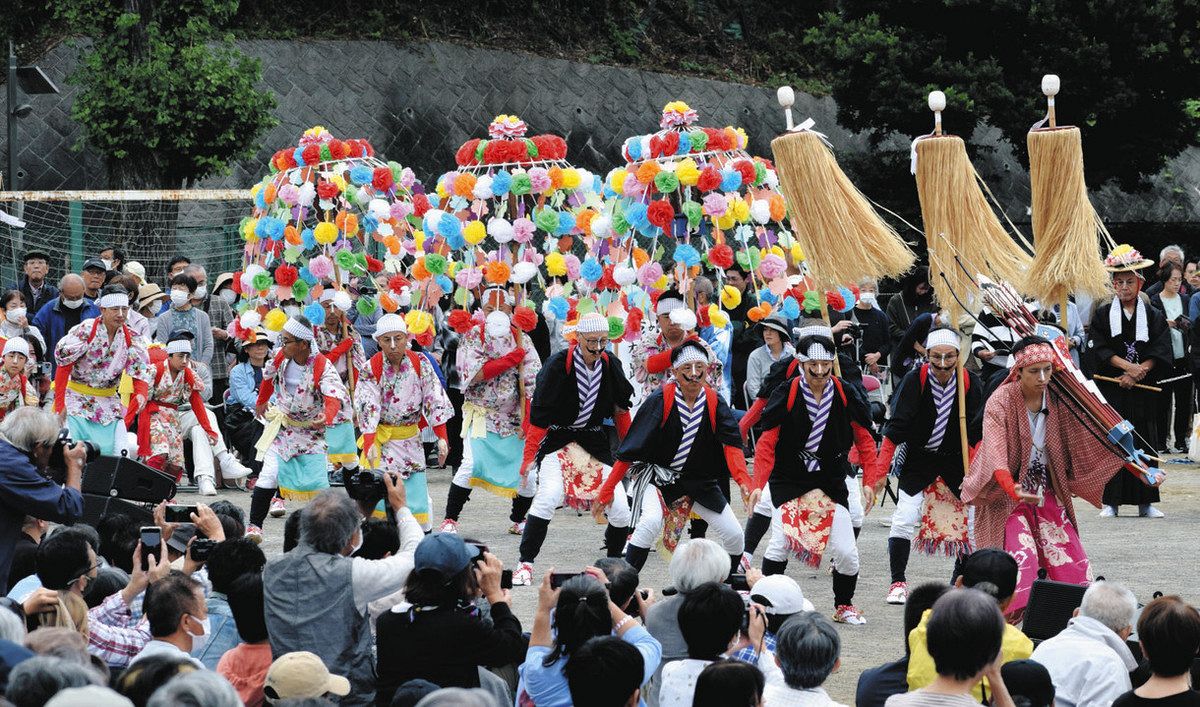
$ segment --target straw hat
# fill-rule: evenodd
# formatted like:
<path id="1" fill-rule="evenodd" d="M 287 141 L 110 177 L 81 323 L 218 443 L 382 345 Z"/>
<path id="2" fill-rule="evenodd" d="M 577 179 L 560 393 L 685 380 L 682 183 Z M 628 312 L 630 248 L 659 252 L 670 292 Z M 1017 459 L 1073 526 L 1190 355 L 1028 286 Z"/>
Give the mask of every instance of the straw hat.
<path id="1" fill-rule="evenodd" d="M 1104 260 L 1105 269 L 1111 273 L 1124 272 L 1134 272 L 1155 265 L 1152 260 L 1144 258 L 1138 251 L 1127 244 L 1120 244 Z"/>

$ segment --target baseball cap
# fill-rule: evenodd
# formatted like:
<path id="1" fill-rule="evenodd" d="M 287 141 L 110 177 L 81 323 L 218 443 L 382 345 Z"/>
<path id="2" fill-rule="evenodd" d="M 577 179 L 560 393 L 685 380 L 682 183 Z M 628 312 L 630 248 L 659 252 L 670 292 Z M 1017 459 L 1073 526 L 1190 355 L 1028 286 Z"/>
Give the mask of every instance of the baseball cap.
<path id="1" fill-rule="evenodd" d="M 108 269 L 104 262 L 100 258 L 92 257 L 86 260 L 81 270 L 86 270 L 90 268 L 95 268 L 105 272 L 107 272 Z"/>
<path id="2" fill-rule="evenodd" d="M 269 698 L 275 700 L 294 698 L 311 698 L 320 697 L 328 693 L 340 696 L 349 695 L 351 686 L 347 678 L 330 674 L 322 660 L 315 654 L 305 651 L 298 651 L 282 655 L 273 662 L 268 670 L 264 684 L 264 691 Z"/>
<path id="3" fill-rule="evenodd" d="M 50 263 L 50 257 L 45 252 L 37 250 L 30 250 L 25 253 L 23 257 L 23 262 L 27 262 L 34 259 L 40 259 Z"/>
<path id="4" fill-rule="evenodd" d="M 814 610 L 813 604 L 804 597 L 801 587 L 794 579 L 781 574 L 763 577 L 755 583 L 750 592 L 751 601 L 762 604 L 766 613 L 778 615 L 790 615 Z"/>
<path id="5" fill-rule="evenodd" d="M 135 261 L 131 261 L 124 264 L 124 269 L 127 273 L 132 274 L 138 279 L 139 283 L 144 286 L 146 283 L 146 275 L 144 266 L 139 262 Z"/>
<path id="6" fill-rule="evenodd" d="M 436 533 L 425 537 L 418 545 L 414 554 L 414 570 L 418 571 L 428 569 L 436 570 L 449 579 L 465 569 L 471 561 L 479 555 L 479 548 L 473 545 L 468 545 L 455 533 Z"/>

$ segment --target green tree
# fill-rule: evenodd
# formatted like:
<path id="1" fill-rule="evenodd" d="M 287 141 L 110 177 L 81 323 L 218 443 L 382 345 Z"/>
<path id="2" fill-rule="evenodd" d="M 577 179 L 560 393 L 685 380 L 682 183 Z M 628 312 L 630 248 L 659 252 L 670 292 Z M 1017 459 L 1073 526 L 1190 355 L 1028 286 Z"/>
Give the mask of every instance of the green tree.
<path id="1" fill-rule="evenodd" d="M 237 12 L 238 0 L 122 0 L 63 0 L 56 5 L 57 18 L 74 34 L 89 38 L 70 81 L 81 87 L 72 107 L 72 117 L 83 126 L 83 141 L 106 159 L 110 184 L 113 188 L 177 188 L 226 169 L 230 162 L 254 154 L 259 136 L 273 124 L 274 95 L 256 88 L 261 76 L 261 63 L 240 53 L 220 30 Z"/>
<path id="2" fill-rule="evenodd" d="M 929 132 L 933 122 L 926 106 L 926 93 L 937 88 L 947 92 L 947 128 L 970 141 L 975 128 L 984 123 L 996 127 L 1024 155 L 1028 128 L 1046 112 L 1039 77 L 1054 72 L 1063 80 L 1056 113 L 1060 125 L 1078 125 L 1083 131 L 1088 182 L 1094 187 L 1115 178 L 1124 189 L 1135 188 L 1195 140 L 1200 123 L 1193 100 L 1200 96 L 1200 0 L 1088 0 L 842 0 L 837 11 L 824 14 L 818 25 L 805 31 L 804 42 L 825 71 L 839 108 L 839 121 L 848 128 L 869 131 L 876 146 L 892 135 L 915 136 Z"/>

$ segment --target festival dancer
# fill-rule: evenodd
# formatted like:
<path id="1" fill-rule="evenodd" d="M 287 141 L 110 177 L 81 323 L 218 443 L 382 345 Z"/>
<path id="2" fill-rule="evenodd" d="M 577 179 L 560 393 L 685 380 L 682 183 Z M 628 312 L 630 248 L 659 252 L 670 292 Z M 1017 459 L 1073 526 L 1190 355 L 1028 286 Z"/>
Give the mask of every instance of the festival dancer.
<path id="1" fill-rule="evenodd" d="M 332 364 L 316 350 L 312 323 L 302 315 L 287 320 L 280 334 L 280 350 L 265 367 L 255 413 L 266 421 L 266 427 L 256 446 L 258 458 L 263 464 L 251 501 L 248 536 L 261 542 L 261 528 L 277 488 L 285 499 L 308 499 L 329 486 L 326 468 L 326 427 L 348 421 L 351 416 L 347 391 Z"/>
<path id="2" fill-rule="evenodd" d="M 148 403 L 140 411 L 131 405 L 126 415 L 126 427 L 131 426 L 138 414 L 138 454 L 148 466 L 161 470 L 179 480 L 185 470 L 183 435 L 178 414 L 178 407 L 189 400 L 193 407 L 203 408 L 203 382 L 190 367 L 192 348 L 192 335 L 182 331 L 171 334 L 165 348 L 152 349 L 150 355 L 155 374 L 147 392 Z M 202 447 L 193 446 L 193 456 L 197 461 L 206 454 L 209 461 L 207 478 L 197 471 L 197 484 L 203 491 L 206 479 L 208 488 L 212 488 L 211 448 L 206 444 Z M 217 435 L 205 415 L 200 421 L 207 443 L 215 442 Z"/>
<path id="3" fill-rule="evenodd" d="M 772 535 L 764 555 L 763 574 L 783 574 L 789 551 L 811 566 L 818 566 L 827 549 L 833 564 L 834 621 L 864 625 L 865 617 L 852 603 L 859 570 L 859 556 L 849 505 L 847 478 L 851 472 L 848 454 L 855 447 L 870 478 L 875 478 L 876 448 L 870 433 L 869 407 L 856 389 L 832 374 L 835 347 L 832 339 L 821 336 L 807 336 L 799 340 L 797 351 L 802 353 L 803 376 L 797 376 L 787 385 L 776 388 L 763 414 L 764 431 L 756 446 L 754 483 L 758 489 L 769 485 L 774 510 L 771 525 Z"/>
<path id="4" fill-rule="evenodd" d="M 481 313 L 484 319 L 460 338 L 456 365 L 463 382 L 463 457 L 449 488 L 445 517 L 440 527 L 440 532 L 457 532 L 459 515 L 475 486 L 512 500 L 509 533 L 519 535 L 523 532 L 536 487 L 536 475 L 520 473 L 524 447 L 521 429 L 527 406 L 535 388 L 541 363 L 529 337 L 513 326 L 511 320 L 513 296 L 502 288 L 496 287 L 484 291 Z"/>
<path id="5" fill-rule="evenodd" d="M 730 475 L 741 488 L 747 511 L 754 507 L 754 494 L 741 447 L 741 436 L 731 409 L 705 379 L 711 362 L 708 351 L 699 342 L 686 340 L 672 351 L 672 381 L 650 395 L 641 406 L 616 455 L 617 459 L 592 510 L 597 515 L 611 504 L 618 485 L 632 466 L 633 472 L 630 483 L 632 535 L 626 550 L 626 560 L 640 571 L 660 535 L 666 550 L 672 553 L 692 511 L 705 520 L 731 557 L 731 573 L 737 570 L 743 551 L 743 533 L 720 485 Z"/>
<path id="6" fill-rule="evenodd" d="M 534 562 L 544 542 L 548 526 L 556 508 L 563 502 L 578 509 L 588 508 L 611 470 L 612 453 L 602 421 L 612 416 L 622 439 L 630 424 L 629 408 L 633 389 L 616 358 L 606 352 L 609 328 L 607 318 L 593 312 L 581 316 L 574 331 L 575 340 L 567 349 L 557 352 L 548 359 L 538 377 L 526 428 L 522 474 L 530 473 L 535 457 L 539 463 L 537 489 L 527 519 L 519 550 L 520 563 L 513 576 L 514 585 L 532 585 Z M 629 507 L 624 494 L 614 494 L 604 539 L 609 557 L 621 556 L 629 530 Z"/>
<path id="7" fill-rule="evenodd" d="M 408 329 L 402 316 L 390 312 L 379 319 L 373 337 L 380 347 L 359 376 L 355 392 L 355 404 L 362 427 L 364 456 L 367 466 L 399 474 L 404 480 L 408 507 L 426 532 L 432 529 L 424 449 L 420 437 L 420 423 L 432 428 L 437 436 L 438 464 L 443 464 L 449 450 L 445 423 L 453 416 L 453 408 L 432 365 L 426 357 L 408 348 Z"/>
<path id="8" fill-rule="evenodd" d="M 346 390 L 356 390 L 356 383 L 366 364 L 366 358 L 360 335 L 345 319 L 352 303 L 349 293 L 344 290 L 335 289 L 332 284 L 326 284 L 319 299 L 324 312 L 324 325 L 313 327 L 316 349 L 333 365 Z M 358 450 L 352 416 L 346 415 L 336 424 L 325 430 L 328 461 L 338 468 L 329 475 L 334 482 L 339 482 L 344 473 L 353 471 L 359 466 Z M 348 410 L 354 409 L 347 405 Z"/>
<path id="9" fill-rule="evenodd" d="M 1091 322 L 1090 343 L 1095 363 L 1095 375 L 1118 380 L 1114 382 L 1095 379 L 1097 387 L 1117 412 L 1130 422 L 1143 438 L 1153 442 L 1158 439 L 1158 408 L 1165 403 L 1162 394 L 1135 386 L 1153 384 L 1162 371 L 1170 371 L 1173 364 L 1170 331 L 1165 316 L 1154 307 L 1148 305 L 1140 296 L 1143 280 L 1140 270 L 1152 265 L 1152 261 L 1142 258 L 1139 252 L 1126 245 L 1116 248 L 1105 260 L 1105 268 L 1112 273 L 1112 282 L 1116 295 L 1108 306 L 1096 306 Z M 1117 474 L 1105 489 L 1101 517 L 1117 516 L 1121 505 L 1137 505 L 1141 517 L 1161 518 L 1164 514 L 1152 505 L 1160 500 L 1159 488 L 1147 486 L 1128 475 Z"/>
<path id="10" fill-rule="evenodd" d="M 878 497 L 898 449 L 903 449 L 899 481 L 898 501 L 892 517 L 888 543 L 892 582 L 886 599 L 888 604 L 905 604 L 907 597 L 906 569 L 914 537 L 918 550 L 932 555 L 941 554 L 961 558 L 970 552 L 968 511 L 959 498 L 964 472 L 961 435 L 958 428 L 959 412 L 957 365 L 961 347 L 959 334 L 952 329 L 940 328 L 930 332 L 925 341 L 927 363 L 906 375 L 893 399 L 892 416 L 886 427 L 874 478 L 864 478 L 864 488 L 871 488 L 871 498 Z M 981 436 L 983 399 L 981 381 L 969 370 L 966 374 L 966 396 L 967 442 L 973 448 Z"/>
<path id="11" fill-rule="evenodd" d="M 70 330 L 56 345 L 55 412 L 65 418 L 72 440 L 94 442 L 104 455 L 115 455 L 127 447 L 124 411 L 118 391 L 118 386 L 122 373 L 128 374 L 135 383 L 131 404 L 140 408 L 146 402 L 146 388 L 154 374 L 146 349 L 125 325 L 129 304 L 128 294 L 121 285 L 110 285 L 103 288 L 97 303 L 100 309 L 100 317 L 84 320 Z"/>
<path id="12" fill-rule="evenodd" d="M 29 342 L 21 337 L 13 337 L 4 342 L 2 353 L 2 366 L 0 366 L 0 421 L 12 410 L 24 406 L 36 406 L 40 403 L 38 393 L 28 378 L 26 367 L 31 355 Z"/>
<path id="13" fill-rule="evenodd" d="M 635 381 L 639 384 L 641 393 L 639 399 L 643 401 L 671 378 L 671 360 L 672 350 L 686 340 L 693 340 L 701 343 L 708 352 L 711 363 L 706 375 L 708 385 L 720 391 L 722 372 L 722 365 L 712 353 L 711 348 L 695 332 L 698 322 L 696 315 L 685 304 L 684 296 L 674 289 L 669 289 L 660 295 L 655 304 L 657 327 L 652 326 L 644 329 L 639 338 L 631 345 L 630 359 Z"/>
<path id="14" fill-rule="evenodd" d="M 1019 620 L 1028 601 L 1030 589 L 1040 567 L 1053 580 L 1083 585 L 1092 579 L 1091 567 L 1078 535 L 1073 495 L 1098 506 L 1104 486 L 1124 467 L 1137 474 L 1102 438 L 1085 425 L 1070 402 L 1050 387 L 1056 363 L 1052 344 L 1040 337 L 1025 337 L 1012 348 L 1015 363 L 1007 379 L 986 402 L 981 440 L 961 489 L 961 501 L 975 506 L 974 539 L 977 548 L 996 547 L 1006 550 L 1018 561 L 1019 572 L 1016 591 L 1007 611 L 1011 622 Z"/>

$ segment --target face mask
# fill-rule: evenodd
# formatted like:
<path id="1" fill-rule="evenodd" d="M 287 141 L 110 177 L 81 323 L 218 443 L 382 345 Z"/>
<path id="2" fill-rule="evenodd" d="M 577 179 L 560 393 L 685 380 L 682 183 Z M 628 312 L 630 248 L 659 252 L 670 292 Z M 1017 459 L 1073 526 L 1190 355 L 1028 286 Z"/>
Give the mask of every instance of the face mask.
<path id="1" fill-rule="evenodd" d="M 19 324 L 21 319 L 25 317 L 27 313 L 27 308 L 17 308 L 6 311 L 6 317 L 9 322 L 15 324 Z"/>
<path id="2" fill-rule="evenodd" d="M 205 285 L 201 285 L 196 288 L 193 298 L 198 299 L 203 299 L 207 294 L 207 290 Z"/>
<path id="3" fill-rule="evenodd" d="M 81 307 L 83 303 L 82 299 L 71 300 L 67 299 L 61 299 L 60 301 L 62 305 L 69 309 L 77 309 Z"/>
<path id="4" fill-rule="evenodd" d="M 191 298 L 188 292 L 180 290 L 172 290 L 170 296 L 171 301 L 173 306 L 180 307 L 188 303 Z"/>
<path id="5" fill-rule="evenodd" d="M 236 301 L 237 297 L 237 293 L 232 290 L 223 290 L 219 293 L 221 298 L 225 300 L 226 303 L 233 305 Z"/>
<path id="6" fill-rule="evenodd" d="M 861 292 L 860 295 L 860 300 L 866 304 L 874 306 L 876 302 L 876 294 L 872 292 Z"/>
<path id="7" fill-rule="evenodd" d="M 211 626 L 210 617 L 207 617 L 202 620 L 197 619 L 200 623 L 203 629 L 203 634 L 194 634 L 189 631 L 185 630 L 192 638 L 193 646 L 192 651 L 202 651 L 209 639 L 211 632 Z"/>
<path id="8" fill-rule="evenodd" d="M 352 543 L 352 549 L 350 555 L 353 556 L 359 551 L 363 544 L 363 534 L 361 528 L 356 534 L 357 538 L 357 542 Z"/>
<path id="9" fill-rule="evenodd" d="M 104 264 L 106 270 L 113 270 L 113 261 L 110 259 L 102 259 L 102 263 Z"/>

